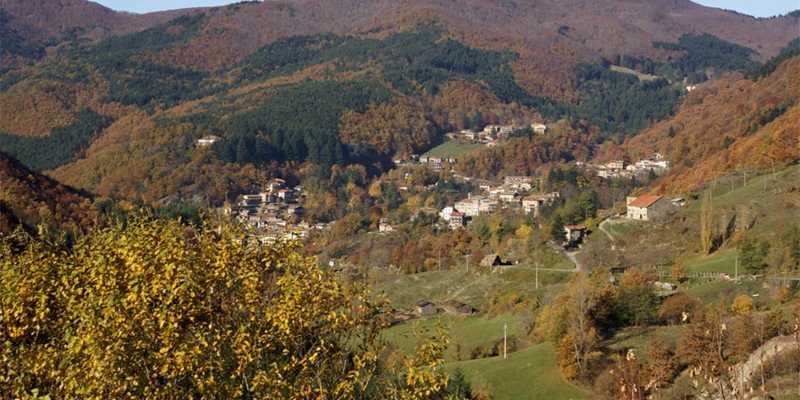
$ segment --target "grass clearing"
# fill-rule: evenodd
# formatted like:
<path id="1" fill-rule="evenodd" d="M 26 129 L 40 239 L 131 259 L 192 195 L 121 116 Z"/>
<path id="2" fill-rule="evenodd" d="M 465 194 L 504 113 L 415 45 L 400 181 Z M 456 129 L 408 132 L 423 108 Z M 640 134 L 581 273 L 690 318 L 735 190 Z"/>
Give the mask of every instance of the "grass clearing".
<path id="1" fill-rule="evenodd" d="M 638 77 L 640 81 L 653 81 L 661 78 L 660 77 L 652 75 L 642 73 L 631 69 L 614 65 L 610 65 L 610 69 L 616 72 L 632 74 Z"/>
<path id="2" fill-rule="evenodd" d="M 711 304 L 728 306 L 732 303 L 733 298 L 741 294 L 752 296 L 757 303 L 764 303 L 770 306 L 774 305 L 774 301 L 771 297 L 764 281 L 749 281 L 736 283 L 729 281 L 724 281 L 716 280 L 712 281 L 696 279 L 692 281 L 686 291 L 687 294 L 698 299 L 705 305 Z"/>
<path id="3" fill-rule="evenodd" d="M 475 143 L 467 141 L 462 141 L 457 139 L 455 140 L 446 140 L 446 141 L 423 154 L 423 156 L 448 157 L 456 157 L 462 154 L 468 153 L 485 147 L 485 145 L 480 143 Z"/>
<path id="4" fill-rule="evenodd" d="M 710 256 L 693 258 L 685 261 L 685 266 L 689 272 L 706 273 L 725 273 L 733 277 L 736 271 L 736 257 L 738 253 L 736 249 L 726 248 L 715 253 Z M 744 271 L 740 264 L 739 273 L 744 274 Z"/>
<path id="5" fill-rule="evenodd" d="M 750 210 L 751 217 L 755 218 L 756 223 L 752 229 L 753 233 L 761 237 L 773 235 L 780 231 L 781 227 L 786 228 L 799 222 L 798 218 L 785 218 L 790 215 L 798 215 L 799 210 L 793 199 L 797 195 L 784 191 L 787 185 L 794 184 L 800 180 L 800 166 L 795 165 L 778 170 L 774 174 L 770 172 L 759 175 L 752 175 L 747 177 L 747 186 L 744 185 L 744 173 L 738 173 L 729 175 L 709 184 L 712 195 L 712 206 L 717 207 L 740 207 L 745 204 Z M 698 199 L 686 208 L 684 212 L 700 214 L 702 201 Z M 703 193 L 698 191 L 697 196 L 702 197 Z"/>
<path id="6" fill-rule="evenodd" d="M 457 369 L 461 369 L 474 388 L 489 389 L 497 400 L 561 400 L 584 399 L 590 398 L 588 393 L 566 381 L 561 374 L 557 365 L 554 348 L 551 343 L 543 343 L 508 355 L 507 359 L 496 357 L 447 363 L 442 367 L 448 372 L 452 373 Z"/>
<path id="7" fill-rule="evenodd" d="M 515 336 L 522 337 L 522 333 L 518 332 L 521 318 L 513 315 L 503 315 L 490 319 L 480 316 L 461 317 L 445 314 L 440 315 L 411 323 L 406 323 L 389 328 L 385 332 L 385 339 L 397 349 L 401 350 L 404 354 L 413 354 L 413 350 L 419 341 L 415 336 L 413 332 L 435 332 L 437 323 L 446 328 L 450 336 L 450 343 L 444 355 L 445 361 L 450 362 L 458 361 L 458 355 L 456 351 L 456 343 L 461 347 L 461 359 L 467 359 L 473 349 L 483 346 L 490 346 L 503 338 L 503 325 L 507 324 L 509 337 Z"/>
<path id="8" fill-rule="evenodd" d="M 608 232 L 615 236 L 622 236 L 641 228 L 635 224 L 624 222 L 615 221 L 607 223 L 604 227 Z"/>

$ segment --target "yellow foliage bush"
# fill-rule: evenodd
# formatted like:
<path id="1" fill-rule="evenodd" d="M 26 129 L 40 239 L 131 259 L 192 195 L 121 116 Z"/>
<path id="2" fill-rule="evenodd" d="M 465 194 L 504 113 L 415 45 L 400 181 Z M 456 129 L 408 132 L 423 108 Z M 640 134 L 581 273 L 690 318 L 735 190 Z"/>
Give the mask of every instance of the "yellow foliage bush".
<path id="1" fill-rule="evenodd" d="M 0 238 L 0 398 L 30 398 L 47 394 L 53 398 L 124 398 L 128 399 L 247 398 L 282 399 L 305 398 L 363 398 L 379 389 L 375 389 L 379 369 L 380 331 L 386 326 L 384 301 L 372 299 L 364 288 L 345 285 L 298 253 L 296 242 L 268 245 L 247 242 L 233 229 L 190 228 L 177 222 L 152 221 L 136 216 L 126 227 L 114 226 L 88 235 L 68 250 L 21 233 Z M 443 388 L 442 377 L 417 373 L 410 383 L 415 393 Z M 407 388 L 402 384 L 391 393 L 402 393 Z M 435 370 L 435 357 L 427 365 Z"/>

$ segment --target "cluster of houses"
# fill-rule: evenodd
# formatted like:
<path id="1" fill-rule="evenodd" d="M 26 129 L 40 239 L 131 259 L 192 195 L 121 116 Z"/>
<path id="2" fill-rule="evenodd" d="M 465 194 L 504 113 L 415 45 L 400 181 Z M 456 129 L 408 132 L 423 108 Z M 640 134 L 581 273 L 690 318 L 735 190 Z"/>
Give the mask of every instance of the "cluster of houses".
<path id="1" fill-rule="evenodd" d="M 457 133 L 454 132 L 446 134 L 446 138 L 451 139 L 465 139 L 486 144 L 487 148 L 497 146 L 502 138 L 513 131 L 525 128 L 524 126 L 514 125 L 495 125 L 486 125 L 483 130 L 477 132 L 469 129 L 464 129 Z M 537 134 L 544 135 L 547 130 L 547 126 L 540 123 L 530 124 L 530 128 Z"/>
<path id="2" fill-rule="evenodd" d="M 330 230 L 330 225 L 322 223 L 313 224 L 303 221 L 305 210 L 296 200 L 302 196 L 302 187 L 287 188 L 285 180 L 276 178 L 258 193 L 243 195 L 236 205 L 228 205 L 222 209 L 224 213 L 251 227 L 253 236 L 263 243 L 273 242 L 282 239 L 293 239 L 307 237 L 312 230 L 326 231 Z"/>
<path id="3" fill-rule="evenodd" d="M 589 169 L 594 171 L 597 175 L 603 178 L 628 178 L 645 176 L 651 172 L 660 175 L 666 172 L 669 168 L 669 161 L 663 159 L 662 154 L 656 153 L 650 157 L 640 160 L 633 164 L 629 164 L 626 160 L 613 160 L 607 163 L 598 165 L 578 163 L 580 166 L 584 166 Z"/>
<path id="4" fill-rule="evenodd" d="M 441 171 L 448 165 L 452 166 L 458 162 L 458 157 L 452 156 L 448 157 L 432 156 L 421 156 L 416 154 L 412 154 L 404 158 L 397 158 L 393 160 L 394 164 L 399 166 L 402 165 L 422 165 L 437 171 Z"/>
<path id="5" fill-rule="evenodd" d="M 440 218 L 453 229 L 465 226 L 470 222 L 472 218 L 482 214 L 493 214 L 501 210 L 511 209 L 521 211 L 538 218 L 541 208 L 552 203 L 559 196 L 558 192 L 544 194 L 526 195 L 522 194 L 533 189 L 531 178 L 522 176 L 509 176 L 504 178 L 504 183 L 498 186 L 493 186 L 488 183 L 479 183 L 479 187 L 485 191 L 483 195 L 474 195 L 470 194 L 468 198 L 458 201 L 451 207 L 444 207 L 439 214 Z"/>

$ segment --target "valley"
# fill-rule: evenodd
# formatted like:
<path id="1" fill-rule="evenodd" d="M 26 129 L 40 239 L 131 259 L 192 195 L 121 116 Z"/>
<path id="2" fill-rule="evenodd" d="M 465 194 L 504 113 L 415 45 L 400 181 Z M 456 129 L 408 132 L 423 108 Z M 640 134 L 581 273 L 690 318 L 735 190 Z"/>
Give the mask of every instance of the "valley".
<path id="1" fill-rule="evenodd" d="M 85 0 L 0 0 L 0 339 L 0 398 L 181 399 L 185 398 L 482 400 L 547 399 L 800 399 L 800 74 L 800 10 L 764 19 L 688 1 L 602 0 L 406 0 L 304 0 L 254 1 L 143 14 L 122 13 Z"/>

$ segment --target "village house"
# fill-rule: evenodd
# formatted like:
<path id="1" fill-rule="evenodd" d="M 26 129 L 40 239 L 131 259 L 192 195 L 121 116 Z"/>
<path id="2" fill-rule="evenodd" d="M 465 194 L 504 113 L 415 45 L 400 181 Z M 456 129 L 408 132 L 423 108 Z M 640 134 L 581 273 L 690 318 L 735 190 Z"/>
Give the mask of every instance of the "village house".
<path id="1" fill-rule="evenodd" d="M 278 198 L 284 200 L 282 201 L 286 202 L 292 199 L 292 191 L 288 189 L 282 189 L 278 191 Z"/>
<path id="2" fill-rule="evenodd" d="M 417 303 L 415 309 L 416 313 L 420 316 L 424 316 L 435 315 L 438 311 L 434 303 L 428 301 L 422 300 Z"/>
<path id="3" fill-rule="evenodd" d="M 586 227 L 583 225 L 566 225 L 564 227 L 565 233 L 565 237 L 568 242 L 573 243 L 579 242 L 586 234 Z"/>
<path id="4" fill-rule="evenodd" d="M 442 163 L 443 161 L 441 157 L 437 157 L 432 156 L 428 157 L 427 165 L 432 169 L 437 171 L 442 169 Z"/>
<path id="5" fill-rule="evenodd" d="M 474 217 L 479 215 L 482 213 L 487 213 L 489 214 L 494 213 L 497 209 L 497 201 L 485 196 L 471 196 L 467 199 L 456 202 L 455 208 L 459 211 L 464 212 L 467 216 Z"/>
<path id="6" fill-rule="evenodd" d="M 218 141 L 222 138 L 221 137 L 214 135 L 207 135 L 197 140 L 197 145 L 200 146 L 209 146 Z"/>
<path id="7" fill-rule="evenodd" d="M 508 203 L 512 203 L 517 202 L 519 201 L 518 194 L 516 191 L 503 191 L 498 194 L 498 198 L 502 201 Z"/>
<path id="8" fill-rule="evenodd" d="M 444 207 L 439 213 L 440 218 L 445 221 L 449 221 L 452 213 L 453 212 L 455 211 L 453 207 Z"/>
<path id="9" fill-rule="evenodd" d="M 606 168 L 614 170 L 625 170 L 627 165 L 627 163 L 623 160 L 613 160 L 606 164 Z"/>
<path id="10" fill-rule="evenodd" d="M 522 203 L 522 207 L 525 213 L 529 214 L 533 214 L 534 217 L 538 217 L 540 215 L 541 209 L 544 203 L 544 199 L 536 197 L 523 197 L 521 203 Z"/>
<path id="11" fill-rule="evenodd" d="M 242 195 L 242 201 L 238 204 L 245 207 L 256 207 L 260 205 L 263 201 L 263 197 L 259 194 L 251 194 L 247 195 Z"/>
<path id="12" fill-rule="evenodd" d="M 547 127 L 546 125 L 542 124 L 532 124 L 531 127 L 533 129 L 534 133 L 542 135 L 546 133 Z"/>
<path id="13" fill-rule="evenodd" d="M 392 233 L 396 231 L 397 227 L 386 222 L 380 222 L 379 225 L 379 232 L 382 233 Z"/>
<path id="14" fill-rule="evenodd" d="M 501 266 L 506 265 L 510 265 L 510 263 L 502 261 L 498 254 L 490 254 L 485 256 L 481 261 L 479 265 L 481 266 L 488 267 Z"/>
<path id="15" fill-rule="evenodd" d="M 663 217 L 664 217 L 671 207 L 672 203 L 661 196 L 645 195 L 637 198 L 631 197 L 627 197 L 627 213 L 626 215 L 627 219 L 648 221 Z"/>
<path id="16" fill-rule="evenodd" d="M 270 182 L 269 187 L 269 191 L 272 192 L 276 192 L 282 189 L 284 189 L 285 185 L 285 180 L 279 178 L 275 178 Z"/>
<path id="17" fill-rule="evenodd" d="M 450 215 L 448 222 L 451 229 L 457 229 L 462 227 L 466 225 L 466 214 L 462 212 L 457 211 L 453 211 Z"/>
<path id="18" fill-rule="evenodd" d="M 470 306 L 464 303 L 452 299 L 442 304 L 442 309 L 447 312 L 456 315 L 467 316 L 475 314 L 476 310 Z"/>

